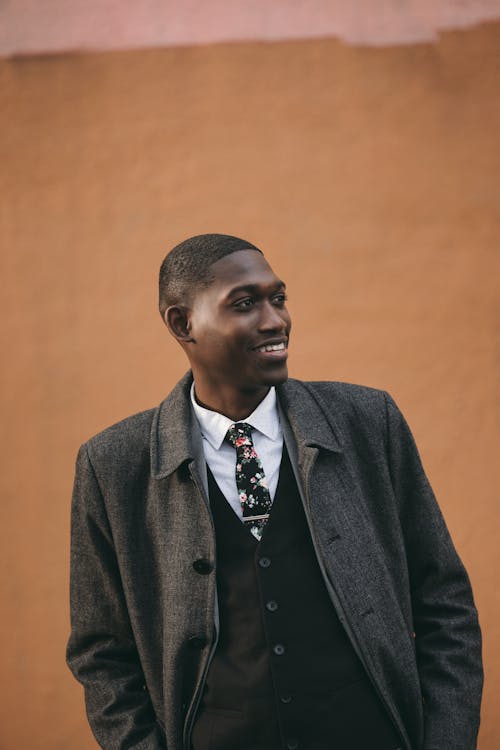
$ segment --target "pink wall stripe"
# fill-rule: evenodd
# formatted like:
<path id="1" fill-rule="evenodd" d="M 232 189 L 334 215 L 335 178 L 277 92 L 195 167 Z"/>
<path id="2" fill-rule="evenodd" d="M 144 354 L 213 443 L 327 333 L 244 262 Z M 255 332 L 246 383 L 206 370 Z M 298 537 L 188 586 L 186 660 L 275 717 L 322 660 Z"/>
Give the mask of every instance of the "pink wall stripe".
<path id="1" fill-rule="evenodd" d="M 353 2 L 338 0 L 7 0 L 0 5 L 0 55 L 48 53 L 75 50 L 103 50 L 214 43 L 232 41 L 266 41 L 335 36 L 350 44 L 379 46 L 421 42 L 435 39 L 441 30 L 465 28 L 483 22 L 500 19 L 500 0 L 376 0 L 357 0 Z"/>

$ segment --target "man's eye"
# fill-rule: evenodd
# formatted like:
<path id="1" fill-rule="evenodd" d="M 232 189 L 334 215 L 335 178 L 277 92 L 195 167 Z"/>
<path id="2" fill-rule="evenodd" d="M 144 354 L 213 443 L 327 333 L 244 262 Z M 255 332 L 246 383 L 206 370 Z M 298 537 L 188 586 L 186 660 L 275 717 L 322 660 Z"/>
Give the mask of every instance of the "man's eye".
<path id="1" fill-rule="evenodd" d="M 235 307 L 239 309 L 246 309 L 252 306 L 253 306 L 254 302 L 251 298 L 245 298 L 234 303 L 234 307 Z"/>
<path id="2" fill-rule="evenodd" d="M 285 293 L 281 293 L 279 294 L 274 296 L 272 301 L 276 304 L 280 305 L 284 305 L 287 299 L 287 295 Z"/>

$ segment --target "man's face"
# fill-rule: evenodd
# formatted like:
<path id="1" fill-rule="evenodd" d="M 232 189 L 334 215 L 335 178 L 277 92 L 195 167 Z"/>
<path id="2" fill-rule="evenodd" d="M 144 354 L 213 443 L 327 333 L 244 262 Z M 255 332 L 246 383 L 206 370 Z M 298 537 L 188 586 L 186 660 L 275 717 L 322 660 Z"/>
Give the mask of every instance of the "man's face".
<path id="1" fill-rule="evenodd" d="M 285 303 L 285 285 L 274 273 L 262 254 L 253 250 L 243 250 L 232 253 L 213 264 L 212 271 L 215 278 L 208 288 L 198 291 L 192 304 L 189 316 L 192 340 L 187 350 L 196 380 L 201 379 L 213 388 L 229 386 L 248 393 L 285 381 L 288 375 L 287 367 L 288 345 L 291 322 Z"/>

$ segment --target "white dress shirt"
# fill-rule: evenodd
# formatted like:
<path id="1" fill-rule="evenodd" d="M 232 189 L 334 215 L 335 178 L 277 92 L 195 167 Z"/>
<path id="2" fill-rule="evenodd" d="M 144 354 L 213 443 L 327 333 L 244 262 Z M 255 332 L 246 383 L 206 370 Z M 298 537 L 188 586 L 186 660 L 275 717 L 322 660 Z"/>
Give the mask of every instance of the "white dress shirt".
<path id="1" fill-rule="evenodd" d="M 235 479 L 236 449 L 224 439 L 229 427 L 236 423 L 226 416 L 203 407 L 196 402 L 194 382 L 191 387 L 191 400 L 195 414 L 201 429 L 205 459 L 220 489 L 232 508 L 241 520 L 243 516 Z M 277 488 L 283 445 L 283 433 L 279 418 L 275 388 L 271 387 L 265 398 L 247 418 L 237 421 L 249 423 L 253 428 L 252 437 L 256 452 L 261 461 L 268 484 L 271 499 L 273 499 Z"/>

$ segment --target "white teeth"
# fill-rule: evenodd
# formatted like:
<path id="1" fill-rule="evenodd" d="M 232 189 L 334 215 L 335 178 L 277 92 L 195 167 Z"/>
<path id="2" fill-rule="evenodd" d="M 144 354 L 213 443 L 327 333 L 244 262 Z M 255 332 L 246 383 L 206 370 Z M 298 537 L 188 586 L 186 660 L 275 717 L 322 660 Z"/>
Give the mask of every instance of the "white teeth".
<path id="1" fill-rule="evenodd" d="M 279 344 L 265 345 L 260 347 L 256 349 L 256 351 L 261 352 L 282 351 L 285 349 L 285 345 L 283 342 Z"/>

